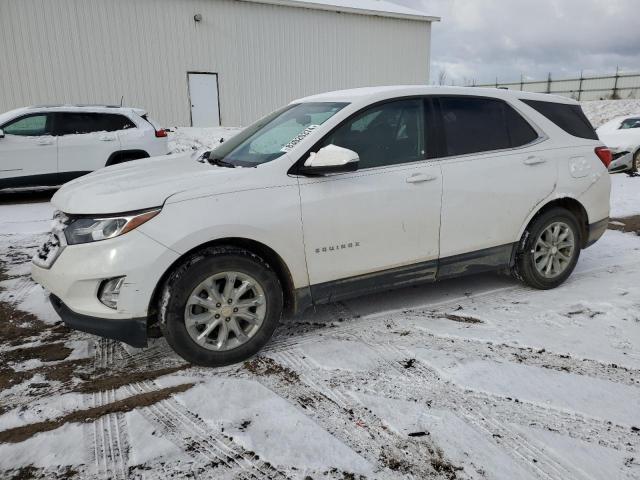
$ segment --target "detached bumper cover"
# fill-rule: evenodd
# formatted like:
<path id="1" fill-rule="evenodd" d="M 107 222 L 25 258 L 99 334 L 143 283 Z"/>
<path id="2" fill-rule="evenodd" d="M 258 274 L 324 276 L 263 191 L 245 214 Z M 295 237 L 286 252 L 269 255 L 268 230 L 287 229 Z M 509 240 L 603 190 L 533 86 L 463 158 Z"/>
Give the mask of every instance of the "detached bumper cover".
<path id="1" fill-rule="evenodd" d="M 595 222 L 589 225 L 589 231 L 587 240 L 585 248 L 592 245 L 603 235 L 606 230 L 608 226 L 609 220 L 609 216 L 597 222 Z"/>
<path id="2" fill-rule="evenodd" d="M 74 329 L 107 338 L 118 340 L 138 348 L 147 346 L 147 317 L 126 319 L 108 319 L 79 314 L 70 309 L 55 295 L 51 294 L 49 298 L 52 305 L 56 312 L 67 326 Z"/>

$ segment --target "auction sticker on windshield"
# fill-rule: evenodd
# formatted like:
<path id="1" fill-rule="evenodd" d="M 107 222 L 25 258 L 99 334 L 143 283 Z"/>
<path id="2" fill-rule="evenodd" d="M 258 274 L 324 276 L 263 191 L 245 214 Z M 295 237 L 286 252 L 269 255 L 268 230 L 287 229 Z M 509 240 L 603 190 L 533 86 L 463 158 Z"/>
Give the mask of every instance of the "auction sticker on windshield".
<path id="1" fill-rule="evenodd" d="M 296 136 L 288 143 L 282 147 L 280 151 L 284 152 L 288 152 L 292 149 L 301 141 L 306 137 L 314 130 L 320 126 L 318 125 L 314 124 L 307 127 L 300 133 Z"/>

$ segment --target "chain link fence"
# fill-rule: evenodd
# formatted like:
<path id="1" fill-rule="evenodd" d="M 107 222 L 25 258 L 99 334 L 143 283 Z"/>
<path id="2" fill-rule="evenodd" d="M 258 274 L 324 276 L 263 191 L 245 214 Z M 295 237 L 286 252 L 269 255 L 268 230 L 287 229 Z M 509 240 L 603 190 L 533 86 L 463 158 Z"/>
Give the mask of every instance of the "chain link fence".
<path id="1" fill-rule="evenodd" d="M 582 76 L 578 78 L 564 79 L 552 79 L 551 72 L 545 80 L 530 81 L 522 79 L 518 82 L 499 82 L 497 78 L 495 83 L 487 84 L 473 84 L 473 86 L 503 88 L 542 93 L 547 93 L 565 96 L 581 101 L 590 100 L 621 99 L 640 99 L 640 73 L 623 73 L 616 71 L 615 75 L 603 76 Z"/>

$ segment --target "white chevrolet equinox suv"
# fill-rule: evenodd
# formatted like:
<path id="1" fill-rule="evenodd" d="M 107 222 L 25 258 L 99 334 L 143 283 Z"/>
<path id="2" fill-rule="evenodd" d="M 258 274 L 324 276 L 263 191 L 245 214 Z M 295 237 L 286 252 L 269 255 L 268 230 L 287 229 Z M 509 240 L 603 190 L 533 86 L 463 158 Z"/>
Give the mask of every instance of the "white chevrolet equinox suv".
<path id="1" fill-rule="evenodd" d="M 107 106 L 59 105 L 25 107 L 0 114 L 0 189 L 26 188 L 40 186 L 55 186 L 105 166 L 168 153 L 167 133 L 146 115 L 145 110 L 129 107 Z"/>
<path id="2" fill-rule="evenodd" d="M 217 366 L 241 361 L 256 353 L 268 341 L 282 316 L 294 314 L 315 304 L 477 272 L 505 269 L 535 289 L 548 289 L 560 285 L 573 271 L 580 253 L 602 235 L 608 224 L 610 185 L 607 166 L 612 154 L 602 145 L 578 104 L 566 98 L 496 89 L 396 86 L 338 91 L 299 99 L 254 123 L 203 157 L 143 160 L 106 168 L 64 185 L 52 199 L 56 212 L 51 236 L 33 258 L 32 277 L 51 292 L 50 300 L 62 319 L 72 328 L 119 340 L 138 347 L 146 345 L 148 332 L 160 330 L 177 353 L 194 364 Z"/>

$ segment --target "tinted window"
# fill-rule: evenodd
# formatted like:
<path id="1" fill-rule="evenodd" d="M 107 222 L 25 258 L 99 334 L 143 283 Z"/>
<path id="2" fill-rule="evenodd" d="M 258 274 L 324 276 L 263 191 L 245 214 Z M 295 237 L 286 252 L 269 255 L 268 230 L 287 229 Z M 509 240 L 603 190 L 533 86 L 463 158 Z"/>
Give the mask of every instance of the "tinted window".
<path id="1" fill-rule="evenodd" d="M 621 124 L 619 128 L 621 129 L 625 129 L 640 128 L 640 118 L 632 118 L 628 119 L 625 119 Z"/>
<path id="2" fill-rule="evenodd" d="M 528 100 L 522 100 L 525 104 L 529 105 L 566 132 L 574 136 L 587 139 L 597 140 L 598 136 L 579 105 L 565 104 L 552 102 Z"/>
<path id="3" fill-rule="evenodd" d="M 323 140 L 321 146 L 332 144 L 356 151 L 360 157 L 359 168 L 369 168 L 421 160 L 427 157 L 425 151 L 423 101 L 419 99 L 410 99 L 391 102 L 372 107 L 346 121 Z"/>
<path id="4" fill-rule="evenodd" d="M 48 114 L 36 114 L 34 115 L 27 116 L 7 123 L 3 128 L 4 134 L 24 136 L 38 136 L 45 135 L 49 133 L 47 126 Z"/>
<path id="5" fill-rule="evenodd" d="M 116 131 L 136 127 L 126 116 L 115 114 L 107 114 L 84 112 L 64 112 L 57 114 L 57 129 L 62 135 L 73 134 L 83 134 L 104 131 Z"/>
<path id="6" fill-rule="evenodd" d="M 447 155 L 459 155 L 511 148 L 520 146 L 530 143 L 538 137 L 536 132 L 514 109 L 501 100 L 469 97 L 443 97 L 440 101 Z"/>

